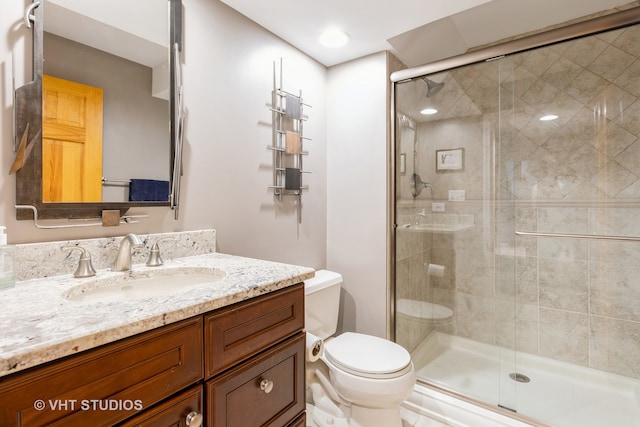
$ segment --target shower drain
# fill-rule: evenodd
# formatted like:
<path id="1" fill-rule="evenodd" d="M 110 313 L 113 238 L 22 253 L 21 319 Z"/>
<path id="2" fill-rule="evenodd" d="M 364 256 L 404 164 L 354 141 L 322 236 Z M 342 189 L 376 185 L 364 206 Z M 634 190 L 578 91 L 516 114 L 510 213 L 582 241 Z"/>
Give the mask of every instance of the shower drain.
<path id="1" fill-rule="evenodd" d="M 529 377 L 523 374 L 519 373 L 512 373 L 508 375 L 511 379 L 517 382 L 524 383 L 528 383 L 532 380 Z"/>

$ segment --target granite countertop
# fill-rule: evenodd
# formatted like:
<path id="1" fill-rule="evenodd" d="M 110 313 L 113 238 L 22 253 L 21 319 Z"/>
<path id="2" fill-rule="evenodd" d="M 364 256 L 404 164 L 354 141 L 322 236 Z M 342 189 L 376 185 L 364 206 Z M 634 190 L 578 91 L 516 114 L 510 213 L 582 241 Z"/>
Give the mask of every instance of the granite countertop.
<path id="1" fill-rule="evenodd" d="M 147 267 L 143 265 L 134 265 L 132 270 L 137 273 L 147 271 L 152 273 L 165 268 L 215 268 L 226 272 L 225 277 L 212 283 L 200 285 L 196 288 L 172 294 L 142 299 L 116 302 L 91 302 L 71 301 L 63 297 L 72 288 L 97 279 L 105 280 L 125 274 L 101 269 L 94 278 L 77 279 L 67 275 L 21 281 L 13 288 L 0 292 L 0 328 L 3 332 L 0 338 L 0 376 L 5 376 L 50 361 L 70 355 L 197 315 L 256 296 L 293 285 L 314 276 L 315 271 L 311 268 L 216 253 L 168 260 L 163 267 Z"/>

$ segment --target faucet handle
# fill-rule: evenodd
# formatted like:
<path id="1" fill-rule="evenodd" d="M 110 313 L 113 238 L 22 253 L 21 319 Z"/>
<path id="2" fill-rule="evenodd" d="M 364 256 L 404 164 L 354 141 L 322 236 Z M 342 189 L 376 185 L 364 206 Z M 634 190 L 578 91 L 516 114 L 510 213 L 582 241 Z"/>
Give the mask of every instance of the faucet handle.
<path id="1" fill-rule="evenodd" d="M 73 250 L 77 250 L 81 252 L 78 266 L 74 274 L 74 277 L 79 278 L 91 277 L 96 275 L 96 272 L 92 264 L 90 255 L 86 249 L 80 246 L 64 246 L 60 249 L 65 250 L 69 250 L 69 256 Z"/>
<path id="2" fill-rule="evenodd" d="M 171 237 L 163 237 L 156 240 L 156 242 L 152 245 L 146 265 L 151 267 L 163 265 L 163 261 L 161 257 L 158 243 L 162 241 L 171 240 L 176 240 Z"/>

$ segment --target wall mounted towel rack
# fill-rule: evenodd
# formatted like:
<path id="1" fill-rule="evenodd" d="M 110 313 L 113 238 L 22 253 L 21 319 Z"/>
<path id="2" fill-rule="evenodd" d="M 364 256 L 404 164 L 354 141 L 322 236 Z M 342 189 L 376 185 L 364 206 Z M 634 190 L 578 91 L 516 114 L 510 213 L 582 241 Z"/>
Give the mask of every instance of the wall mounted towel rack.
<path id="1" fill-rule="evenodd" d="M 110 179 L 103 177 L 102 178 L 102 185 L 109 186 L 129 186 L 130 182 L 129 178 L 128 180 L 120 179 Z"/>
<path id="2" fill-rule="evenodd" d="M 272 113 L 272 143 L 266 148 L 273 152 L 273 184 L 268 188 L 273 189 L 274 196 L 278 201 L 282 201 L 284 196 L 293 196 L 297 198 L 297 222 L 302 223 L 302 191 L 309 188 L 303 184 L 302 176 L 311 172 L 303 170 L 303 157 L 309 154 L 303 147 L 305 141 L 311 141 L 311 139 L 304 136 L 304 123 L 307 119 L 305 112 L 305 107 L 311 108 L 311 105 L 304 103 L 301 90 L 296 94 L 283 89 L 283 72 L 282 59 L 280 59 L 279 74 L 276 70 L 276 62 L 273 63 L 273 82 L 272 101 L 269 109 Z"/>
<path id="3" fill-rule="evenodd" d="M 99 226 L 104 227 L 104 226 L 126 224 L 132 224 L 139 223 L 138 218 L 146 218 L 150 215 L 145 214 L 133 215 L 118 215 L 115 219 L 118 224 L 107 224 L 104 216 L 101 218 L 71 218 L 66 221 L 77 221 L 76 223 L 72 223 L 51 225 L 46 225 L 39 222 L 37 208 L 31 205 L 15 205 L 15 209 L 24 209 L 31 210 L 33 213 L 34 226 L 39 229 L 51 229 L 74 228 Z M 118 212 L 116 211 L 108 211 L 111 212 Z M 91 221 L 97 221 L 95 222 L 89 222 Z"/>

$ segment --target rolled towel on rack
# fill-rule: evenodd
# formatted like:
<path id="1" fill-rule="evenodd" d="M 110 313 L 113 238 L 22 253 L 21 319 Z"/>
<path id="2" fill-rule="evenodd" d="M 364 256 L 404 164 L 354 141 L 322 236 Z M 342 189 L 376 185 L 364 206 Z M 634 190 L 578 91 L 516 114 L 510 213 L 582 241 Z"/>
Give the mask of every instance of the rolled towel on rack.
<path id="1" fill-rule="evenodd" d="M 285 144 L 285 154 L 299 155 L 301 152 L 301 137 L 298 132 L 290 131 L 286 131 Z"/>
<path id="2" fill-rule="evenodd" d="M 131 179 L 129 187 L 129 201 L 151 201 L 168 202 L 169 198 L 169 181 L 142 179 Z"/>

